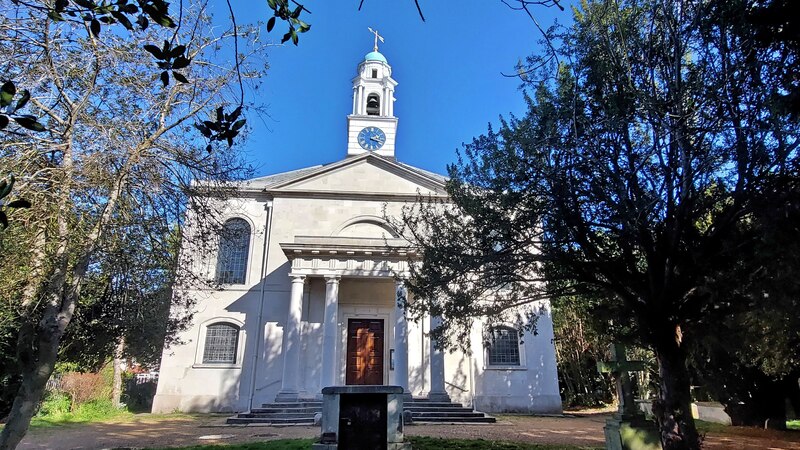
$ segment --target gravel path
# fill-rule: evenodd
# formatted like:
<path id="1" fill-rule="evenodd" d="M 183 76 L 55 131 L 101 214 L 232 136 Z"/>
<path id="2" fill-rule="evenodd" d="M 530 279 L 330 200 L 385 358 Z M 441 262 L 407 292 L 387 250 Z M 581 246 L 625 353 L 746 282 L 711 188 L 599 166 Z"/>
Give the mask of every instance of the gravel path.
<path id="1" fill-rule="evenodd" d="M 41 449 L 104 449 L 121 447 L 144 448 L 220 443 L 250 442 L 264 440 L 316 437 L 319 427 L 226 426 L 222 416 L 205 416 L 168 418 L 139 415 L 131 422 L 82 424 L 38 428 L 31 431 L 18 448 L 22 450 Z M 567 444 L 590 447 L 603 447 L 604 441 L 602 428 L 608 414 L 572 414 L 558 417 L 501 416 L 496 424 L 466 425 L 414 425 L 406 427 L 406 435 L 455 438 L 497 440 L 538 443 Z M 726 434 L 710 433 L 706 438 L 706 448 L 759 450 L 768 449 L 800 450 L 800 432 L 780 432 L 752 429 L 731 428 Z"/>

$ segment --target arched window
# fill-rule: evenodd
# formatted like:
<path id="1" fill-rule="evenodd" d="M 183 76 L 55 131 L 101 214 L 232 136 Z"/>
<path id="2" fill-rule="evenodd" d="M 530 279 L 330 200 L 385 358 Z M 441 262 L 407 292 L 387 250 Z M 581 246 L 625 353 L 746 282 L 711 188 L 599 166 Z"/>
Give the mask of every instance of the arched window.
<path id="1" fill-rule="evenodd" d="M 489 365 L 506 366 L 518 366 L 521 364 L 520 359 L 520 353 L 519 336 L 517 330 L 510 327 L 500 327 L 491 328 L 488 345 L 488 361 Z"/>
<path id="2" fill-rule="evenodd" d="M 206 333 L 202 363 L 207 364 L 235 364 L 238 345 L 239 326 L 228 323 L 217 323 L 206 327 Z"/>
<path id="3" fill-rule="evenodd" d="M 239 218 L 228 220 L 223 227 L 221 236 L 217 261 L 216 282 L 224 284 L 244 284 L 248 259 L 250 239 L 250 227 L 247 221 Z"/>
<path id="4" fill-rule="evenodd" d="M 380 99 L 378 95 L 374 93 L 368 95 L 367 100 L 367 115 L 376 115 L 374 116 L 380 115 Z"/>

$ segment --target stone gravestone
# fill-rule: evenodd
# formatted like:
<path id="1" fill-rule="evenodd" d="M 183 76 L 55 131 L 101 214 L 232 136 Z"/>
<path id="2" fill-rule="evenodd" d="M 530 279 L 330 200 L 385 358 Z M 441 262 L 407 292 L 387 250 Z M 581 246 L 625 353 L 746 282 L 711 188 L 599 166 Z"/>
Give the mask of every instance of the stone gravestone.
<path id="1" fill-rule="evenodd" d="M 320 442 L 312 445 L 312 450 L 411 450 L 411 443 L 404 442 L 403 425 L 403 388 L 399 386 L 367 385 L 350 385 L 326 387 L 322 389 L 323 405 L 321 424 L 322 432 Z"/>
<path id="2" fill-rule="evenodd" d="M 645 371 L 645 363 L 641 361 L 631 361 L 627 360 L 624 346 L 620 344 L 611 344 L 610 348 L 611 358 L 609 362 L 598 362 L 597 366 L 600 373 L 610 373 L 615 381 L 617 396 L 619 400 L 619 408 L 612 418 L 607 420 L 604 430 L 607 450 L 654 450 L 662 448 L 660 442 L 658 431 L 653 423 L 647 420 L 642 412 L 638 409 L 634 397 L 631 380 L 629 372 Z"/>

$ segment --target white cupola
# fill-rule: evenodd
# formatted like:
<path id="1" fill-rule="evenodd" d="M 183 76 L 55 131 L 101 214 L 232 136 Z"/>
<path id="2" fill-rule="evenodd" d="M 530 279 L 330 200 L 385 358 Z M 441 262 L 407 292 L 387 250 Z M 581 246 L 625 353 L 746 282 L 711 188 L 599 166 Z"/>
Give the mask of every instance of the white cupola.
<path id="1" fill-rule="evenodd" d="M 365 55 L 364 60 L 359 63 L 356 76 L 353 80 L 353 105 L 352 114 L 348 116 L 348 156 L 372 152 L 385 156 L 394 156 L 397 119 L 393 114 L 394 92 L 397 82 L 391 78 L 391 68 L 383 54 L 378 51 L 378 39 L 382 42 L 384 38 L 370 28 L 370 32 L 375 35 L 375 43 L 372 51 Z"/>

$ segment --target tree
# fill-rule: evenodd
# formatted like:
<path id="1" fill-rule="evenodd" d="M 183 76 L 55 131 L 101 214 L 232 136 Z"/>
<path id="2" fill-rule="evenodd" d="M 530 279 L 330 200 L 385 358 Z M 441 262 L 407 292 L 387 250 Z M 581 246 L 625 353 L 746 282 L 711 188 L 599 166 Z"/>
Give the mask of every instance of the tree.
<path id="1" fill-rule="evenodd" d="M 1 290 L 17 324 L 16 362 L 21 380 L 8 421 L 0 436 L 0 449 L 14 448 L 25 433 L 57 359 L 64 336 L 83 299 L 87 301 L 93 296 L 87 286 L 103 286 L 93 278 L 111 275 L 106 284 L 122 286 L 119 274 L 102 274 L 102 265 L 123 262 L 108 255 L 130 249 L 131 243 L 148 242 L 138 250 L 151 254 L 160 237 L 173 232 L 182 221 L 186 201 L 196 213 L 192 219 L 193 236 L 199 249 L 211 244 L 203 238 L 214 235 L 214 219 L 207 206 L 214 195 L 224 195 L 223 182 L 249 173 L 226 137 L 214 140 L 208 149 L 202 127 L 221 122 L 226 130 L 243 130 L 239 117 L 241 97 L 236 81 L 239 69 L 245 77 L 257 81 L 261 73 L 249 66 L 251 57 L 263 53 L 263 45 L 254 43 L 256 30 L 238 29 L 240 42 L 235 58 L 220 45 L 233 37 L 233 32 L 215 33 L 201 4 L 192 4 L 183 11 L 180 28 L 153 27 L 129 35 L 124 31 L 97 34 L 90 20 L 55 20 L 41 17 L 39 9 L 21 4 L 5 5 L 0 23 L 0 54 L 7 65 L 7 76 L 30 91 L 30 111 L 47 128 L 45 132 L 25 133 L 12 130 L 0 144 L 4 169 L 18 174 L 15 190 L 33 206 L 15 211 L 10 227 L 1 236 L 4 248 L 14 243 L 15 253 L 3 261 L 1 280 L 13 280 L 15 286 Z M 156 50 L 171 60 L 172 81 L 162 84 L 160 71 L 152 71 L 153 58 L 159 59 L 152 48 L 142 49 L 151 42 L 164 42 Z M 175 76 L 175 54 L 192 61 Z M 197 128 L 193 124 L 206 118 L 210 119 Z M 218 128 L 210 136 L 220 137 Z"/>
<path id="2" fill-rule="evenodd" d="M 139 223 L 135 217 L 133 222 L 122 225 L 117 223 L 113 234 L 106 246 L 96 254 L 97 268 L 87 275 L 84 288 L 71 324 L 64 336 L 58 362 L 72 362 L 78 370 L 97 371 L 111 359 L 114 365 L 114 388 L 111 400 L 119 407 L 122 390 L 122 364 L 126 361 L 134 361 L 145 367 L 157 368 L 164 347 L 170 347 L 175 341 L 176 335 L 191 323 L 194 301 L 182 291 L 171 289 L 177 277 L 177 260 L 181 233 L 176 229 L 164 228 L 169 224 Z"/>
<path id="3" fill-rule="evenodd" d="M 796 410 L 800 410 L 800 320 L 796 312 L 800 302 L 800 283 L 797 279 L 800 263 L 797 223 L 800 223 L 800 174 L 795 166 L 786 176 L 768 177 L 754 204 L 751 215 L 737 227 L 727 245 L 736 246 L 737 259 L 730 272 L 718 274 L 714 288 L 721 300 L 715 307 L 700 336 L 693 344 L 690 362 L 699 379 L 711 395 L 723 403 L 734 424 L 784 428 L 786 421 L 785 400 L 790 398 Z"/>
<path id="4" fill-rule="evenodd" d="M 720 274 L 732 274 L 738 257 L 737 228 L 751 218 L 766 182 L 774 176 L 790 177 L 797 157 L 798 125 L 777 100 L 785 81 L 780 75 L 788 61 L 796 62 L 796 54 L 776 52 L 753 39 L 748 19 L 758 2 L 644 1 L 584 2 L 572 27 L 550 31 L 554 52 L 531 57 L 520 71 L 529 93 L 527 115 L 502 121 L 499 131 L 492 130 L 465 146 L 463 157 L 449 168 L 448 203 L 422 199 L 403 213 L 401 230 L 420 250 L 421 264 L 413 267 L 408 289 L 420 300 L 406 305 L 412 317 L 426 312 L 446 318 L 441 331 L 463 342 L 472 317 L 487 316 L 492 321 L 510 313 L 518 317 L 519 327 L 535 327 L 519 309 L 539 299 L 573 295 L 596 303 L 593 310 L 614 320 L 608 328 L 614 339 L 652 349 L 658 362 L 660 393 L 654 408 L 664 449 L 699 449 L 700 441 L 690 410 L 690 375 L 686 361 L 693 341 L 702 334 L 716 306 L 733 300 L 717 291 Z"/>
<path id="5" fill-rule="evenodd" d="M 564 297 L 555 299 L 552 316 L 555 339 L 554 343 L 558 368 L 559 385 L 562 401 L 567 407 L 582 406 L 594 407 L 604 403 L 609 403 L 616 394 L 612 380 L 597 371 L 597 363 L 609 360 L 608 347 L 611 342 L 608 335 L 598 331 L 603 328 L 595 324 L 594 317 L 581 299 L 573 297 Z"/>

